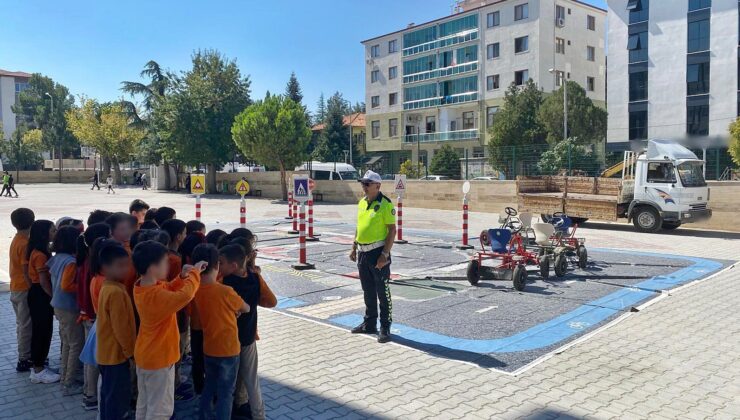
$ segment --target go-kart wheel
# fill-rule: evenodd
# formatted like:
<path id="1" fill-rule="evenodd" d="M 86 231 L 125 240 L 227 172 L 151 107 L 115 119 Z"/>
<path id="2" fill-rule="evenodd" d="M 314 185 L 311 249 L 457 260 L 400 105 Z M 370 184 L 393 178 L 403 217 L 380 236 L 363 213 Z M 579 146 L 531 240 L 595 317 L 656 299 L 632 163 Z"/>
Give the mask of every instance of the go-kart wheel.
<path id="1" fill-rule="evenodd" d="M 491 244 L 488 235 L 487 231 L 483 230 L 485 231 L 481 231 L 480 236 L 479 236 L 481 244 L 484 246 L 490 246 Z"/>
<path id="2" fill-rule="evenodd" d="M 540 268 L 540 273 L 541 277 L 545 280 L 549 278 L 550 260 L 549 256 L 545 256 L 541 257 L 539 266 Z"/>
<path id="3" fill-rule="evenodd" d="M 514 268 L 512 275 L 513 285 L 515 290 L 519 291 L 523 291 L 525 287 L 527 278 L 527 274 L 526 270 L 523 265 L 519 265 Z"/>
<path id="4" fill-rule="evenodd" d="M 586 247 L 584 245 L 580 245 L 577 249 L 578 265 L 580 269 L 584 270 L 587 268 L 588 260 L 588 255 Z"/>
<path id="5" fill-rule="evenodd" d="M 561 253 L 556 256 L 554 264 L 554 269 L 556 277 L 562 277 L 567 274 L 567 270 L 568 262 L 565 253 Z"/>
<path id="6" fill-rule="evenodd" d="M 467 271 L 466 275 L 468 280 L 471 285 L 476 286 L 480 279 L 480 265 L 478 260 L 471 260 L 468 264 Z"/>

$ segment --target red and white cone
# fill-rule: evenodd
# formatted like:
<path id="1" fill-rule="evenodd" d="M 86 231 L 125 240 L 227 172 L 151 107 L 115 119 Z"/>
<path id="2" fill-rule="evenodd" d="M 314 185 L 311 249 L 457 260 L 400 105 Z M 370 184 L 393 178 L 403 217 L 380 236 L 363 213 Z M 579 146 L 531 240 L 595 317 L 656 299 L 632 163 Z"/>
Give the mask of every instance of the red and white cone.
<path id="1" fill-rule="evenodd" d="M 200 195 L 196 195 L 195 208 L 195 220 L 200 221 L 201 221 L 201 199 Z"/>
<path id="2" fill-rule="evenodd" d="M 299 248 L 299 262 L 291 266 L 296 270 L 304 270 L 316 268 L 313 264 L 307 263 L 306 244 L 306 231 L 305 216 L 306 218 L 305 209 L 305 203 L 301 203 L 299 217 L 300 221 Z"/>
<path id="3" fill-rule="evenodd" d="M 244 198 L 245 197 L 242 197 L 240 203 L 240 225 L 242 228 L 246 228 L 246 202 Z"/>
<path id="4" fill-rule="evenodd" d="M 298 213 L 298 202 L 297 200 L 293 200 L 292 213 L 293 216 L 292 221 L 292 230 L 288 231 L 289 234 L 299 234 L 298 225 L 299 214 Z"/>
<path id="5" fill-rule="evenodd" d="M 397 202 L 397 216 L 396 220 L 397 226 L 396 234 L 396 239 L 394 242 L 398 244 L 404 244 L 409 243 L 403 239 L 403 202 L 402 195 L 399 195 Z"/>
<path id="6" fill-rule="evenodd" d="M 305 241 L 318 241 L 320 235 L 315 233 L 313 224 L 314 220 L 313 215 L 314 215 L 313 206 L 313 200 L 309 198 L 308 203 L 308 233 Z"/>
<path id="7" fill-rule="evenodd" d="M 288 191 L 288 216 L 284 219 L 293 219 L 293 193 L 292 191 Z"/>
<path id="8" fill-rule="evenodd" d="M 461 245 L 458 245 L 457 248 L 463 250 L 475 248 L 473 246 L 469 245 L 468 240 L 468 211 L 469 211 L 467 195 L 465 195 L 463 199 L 463 212 L 462 235 L 462 241 Z"/>

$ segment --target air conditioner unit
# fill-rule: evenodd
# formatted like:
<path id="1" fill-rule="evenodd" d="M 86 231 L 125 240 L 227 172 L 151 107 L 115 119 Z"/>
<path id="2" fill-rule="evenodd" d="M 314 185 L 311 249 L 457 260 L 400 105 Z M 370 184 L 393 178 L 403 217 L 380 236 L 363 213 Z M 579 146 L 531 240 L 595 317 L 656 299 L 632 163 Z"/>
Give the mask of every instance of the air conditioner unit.
<path id="1" fill-rule="evenodd" d="M 366 57 L 366 64 L 369 65 L 374 65 L 375 63 L 373 59 L 368 57 L 367 59 Z"/>
<path id="2" fill-rule="evenodd" d="M 561 17 L 557 18 L 556 19 L 556 25 L 559 27 L 564 27 L 565 25 L 565 18 Z"/>

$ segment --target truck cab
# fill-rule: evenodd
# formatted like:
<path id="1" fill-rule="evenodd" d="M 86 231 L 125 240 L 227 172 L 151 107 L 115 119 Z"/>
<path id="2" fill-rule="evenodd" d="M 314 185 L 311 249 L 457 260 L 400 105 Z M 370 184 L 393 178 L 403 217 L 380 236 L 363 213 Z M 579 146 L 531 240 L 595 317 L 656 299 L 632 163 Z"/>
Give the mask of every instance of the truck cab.
<path id="1" fill-rule="evenodd" d="M 712 211 L 708 207 L 709 189 L 703 175 L 704 162 L 691 151 L 675 142 L 666 140 L 650 140 L 646 152 L 639 155 L 634 162 L 634 195 L 627 212 L 628 220 L 632 221 L 637 229 L 644 232 L 656 232 L 661 229 L 673 230 L 684 223 L 696 222 L 710 218 Z"/>

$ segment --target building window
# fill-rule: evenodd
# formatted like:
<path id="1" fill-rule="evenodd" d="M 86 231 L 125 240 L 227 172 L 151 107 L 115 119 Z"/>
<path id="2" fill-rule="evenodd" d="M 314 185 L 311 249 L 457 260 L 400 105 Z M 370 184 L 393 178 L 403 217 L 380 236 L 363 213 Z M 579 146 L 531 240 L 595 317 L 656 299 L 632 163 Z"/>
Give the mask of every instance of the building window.
<path id="1" fill-rule="evenodd" d="M 561 71 L 556 71 L 555 74 L 555 83 L 556 87 L 564 86 L 563 85 L 564 81 L 565 73 Z"/>
<path id="2" fill-rule="evenodd" d="M 596 25 L 596 19 L 594 16 L 588 15 L 587 16 L 587 29 L 593 31 L 595 31 Z"/>
<path id="3" fill-rule="evenodd" d="M 709 129 L 709 105 L 698 105 L 696 106 L 687 106 L 687 134 L 692 135 L 708 135 Z"/>
<path id="4" fill-rule="evenodd" d="M 499 89 L 500 85 L 499 81 L 500 79 L 499 75 L 489 75 L 491 76 L 487 76 L 487 90 L 494 90 Z"/>
<path id="5" fill-rule="evenodd" d="M 472 157 L 475 158 L 483 158 L 484 156 L 484 148 L 482 147 L 474 147 L 472 153 Z"/>
<path id="6" fill-rule="evenodd" d="M 556 6 L 556 18 L 555 16 L 556 21 L 556 25 L 560 27 L 564 26 L 565 20 L 565 8 L 562 6 Z"/>
<path id="7" fill-rule="evenodd" d="M 595 78 L 593 77 L 587 77 L 587 84 L 586 82 L 587 87 L 587 91 L 592 92 L 596 91 L 595 90 Z"/>
<path id="8" fill-rule="evenodd" d="M 556 38 L 556 53 L 561 54 L 565 54 L 565 40 L 561 38 Z"/>
<path id="9" fill-rule="evenodd" d="M 594 62 L 595 60 L 595 48 L 591 46 L 587 46 L 587 60 L 590 61 Z"/>
<path id="10" fill-rule="evenodd" d="M 475 120 L 473 111 L 468 111 L 470 112 L 463 112 L 462 117 L 463 115 L 463 125 L 462 129 L 465 130 L 474 129 L 475 127 L 474 120 Z"/>
<path id="11" fill-rule="evenodd" d="M 389 94 L 389 106 L 391 106 L 396 105 L 398 101 L 397 100 L 398 94 L 394 92 Z"/>
<path id="12" fill-rule="evenodd" d="M 487 26 L 488 28 L 495 27 L 500 25 L 500 13 L 501 12 L 497 11 L 496 12 L 488 13 L 487 16 Z"/>
<path id="13" fill-rule="evenodd" d="M 380 121 L 376 120 L 371 122 L 371 137 L 374 139 L 379 137 L 380 133 Z"/>
<path id="14" fill-rule="evenodd" d="M 393 40 L 388 41 L 388 53 L 394 53 L 398 51 L 397 42 L 395 39 Z"/>
<path id="15" fill-rule="evenodd" d="M 434 116 L 427 116 L 425 121 L 426 123 L 425 127 L 426 129 L 425 133 L 434 133 L 436 130 L 436 117 Z"/>
<path id="16" fill-rule="evenodd" d="M 629 11 L 629 24 L 633 24 L 648 21 L 649 17 L 649 0 L 628 0 L 627 10 Z"/>
<path id="17" fill-rule="evenodd" d="M 526 83 L 529 79 L 528 70 L 523 70 L 519 71 L 515 71 L 515 85 L 520 86 Z"/>
<path id="18" fill-rule="evenodd" d="M 515 21 L 526 19 L 528 18 L 528 4 L 526 3 L 516 6 L 515 7 Z"/>
<path id="19" fill-rule="evenodd" d="M 376 58 L 374 57 L 379 57 L 380 53 L 379 52 L 380 45 L 378 44 L 371 46 L 371 57 Z"/>
<path id="20" fill-rule="evenodd" d="M 524 36 L 524 37 L 515 38 L 515 53 L 520 53 L 529 51 L 528 50 L 528 36 Z"/>
<path id="21" fill-rule="evenodd" d="M 372 70 L 371 73 L 371 83 L 374 83 L 378 81 L 379 79 L 379 70 Z"/>
<path id="22" fill-rule="evenodd" d="M 494 43 L 492 44 L 488 44 L 487 47 L 487 59 L 491 59 L 498 58 L 500 54 L 500 50 L 499 43 Z"/>
<path id="23" fill-rule="evenodd" d="M 647 124 L 647 120 L 648 116 L 647 111 L 634 111 L 629 113 L 629 140 L 642 140 L 647 138 L 648 129 Z"/>
<path id="24" fill-rule="evenodd" d="M 689 4 L 688 9 L 689 12 L 703 9 L 712 7 L 711 6 L 711 0 L 689 0 Z"/>
<path id="25" fill-rule="evenodd" d="M 486 112 L 486 123 L 487 127 L 491 127 L 494 123 L 495 114 L 498 112 L 499 108 L 498 106 L 490 106 L 492 107 L 487 107 Z"/>
<path id="26" fill-rule="evenodd" d="M 371 99 L 371 106 L 372 108 L 376 108 L 379 107 L 379 96 L 372 96 Z"/>
<path id="27" fill-rule="evenodd" d="M 396 137 L 398 134 L 398 119 L 396 118 L 392 118 L 394 119 L 389 119 L 389 137 Z"/>
<path id="28" fill-rule="evenodd" d="M 629 102 L 643 101 L 648 99 L 648 71 L 642 71 L 640 72 L 634 72 L 629 74 Z"/>
<path id="29" fill-rule="evenodd" d="M 687 65 L 687 95 L 708 94 L 710 85 L 710 63 L 708 62 Z"/>
<path id="30" fill-rule="evenodd" d="M 648 32 L 646 31 L 630 35 L 628 39 L 629 63 L 643 62 L 648 60 Z"/>
<path id="31" fill-rule="evenodd" d="M 388 68 L 388 79 L 391 80 L 396 78 L 397 76 L 397 67 L 395 66 Z"/>
<path id="32" fill-rule="evenodd" d="M 709 50 L 710 24 L 708 19 L 692 22 L 688 23 L 688 52 L 690 53 Z"/>

